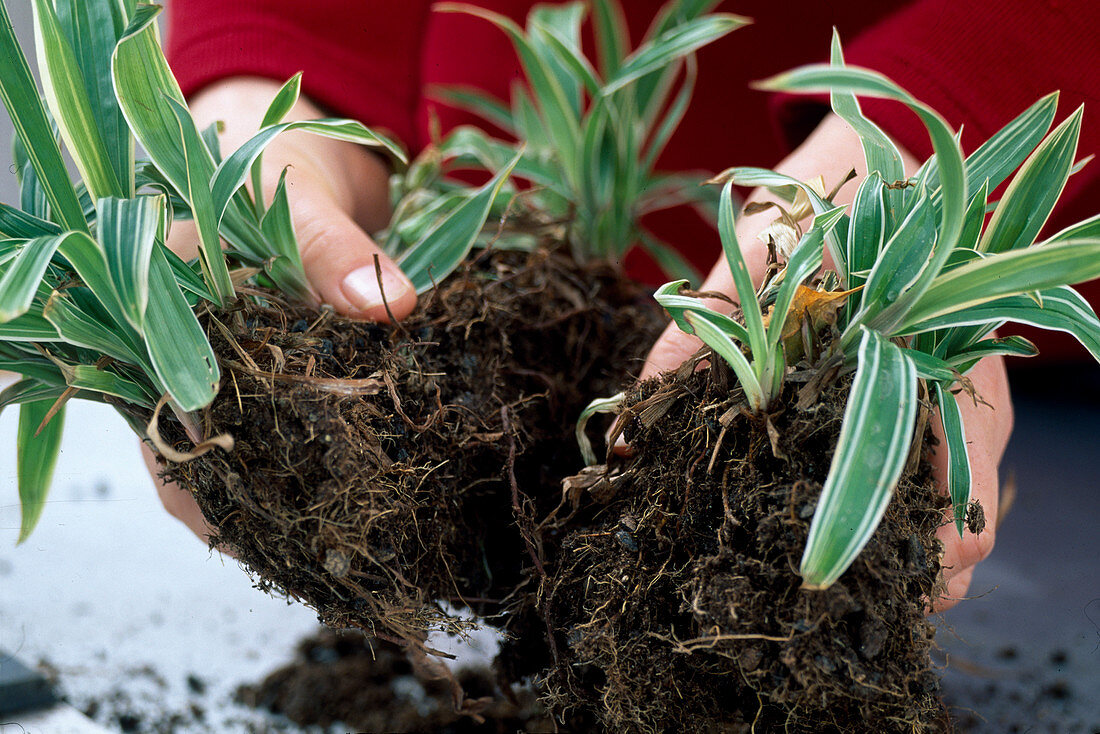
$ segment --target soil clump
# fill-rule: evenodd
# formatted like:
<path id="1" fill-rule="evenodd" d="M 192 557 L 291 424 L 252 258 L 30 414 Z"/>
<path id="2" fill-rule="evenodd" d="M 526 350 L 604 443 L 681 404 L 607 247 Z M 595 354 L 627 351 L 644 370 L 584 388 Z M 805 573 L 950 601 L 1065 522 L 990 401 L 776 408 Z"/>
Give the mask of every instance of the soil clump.
<path id="1" fill-rule="evenodd" d="M 192 491 L 209 522 L 218 530 L 212 542 L 225 545 L 256 575 L 260 588 L 280 590 L 310 605 L 328 627 L 356 627 L 381 637 L 420 645 L 427 629 L 459 630 L 465 624 L 437 602 L 469 607 L 482 617 L 530 625 L 530 615 L 503 613 L 524 607 L 539 578 L 534 520 L 556 503 L 560 479 L 580 465 L 571 425 L 591 396 L 608 390 L 639 364 L 666 319 L 647 291 L 608 265 L 579 266 L 558 251 L 487 251 L 424 297 L 414 314 L 395 326 L 356 322 L 284 302 L 268 293 L 250 291 L 231 308 L 202 318 L 223 371 L 220 395 L 203 414 L 203 435 L 230 434 L 236 443 L 232 452 L 213 451 L 193 461 L 167 464 L 166 475 Z M 189 445 L 180 426 L 168 425 L 165 436 L 182 449 Z"/>
<path id="2" fill-rule="evenodd" d="M 558 719 L 592 715 L 608 731 L 793 732 L 949 732 L 930 655 L 935 630 L 924 616 L 927 600 L 939 593 L 942 545 L 935 538 L 947 501 L 935 491 L 926 457 L 916 450 L 877 532 L 849 570 L 827 591 L 802 590 L 798 570 L 813 513 L 837 442 L 850 378 L 826 386 L 810 409 L 798 407 L 798 384 L 790 384 L 764 420 L 743 410 L 744 398 L 726 364 L 703 351 L 676 373 L 638 384 L 628 395 L 621 421 L 635 455 L 620 466 L 591 468 L 564 483 L 572 513 L 553 521 L 566 530 L 543 591 L 557 660 L 543 681 L 547 706 Z M 710 366 L 693 372 L 692 366 L 709 356 Z"/>
<path id="3" fill-rule="evenodd" d="M 418 677 L 403 648 L 384 641 L 369 639 L 360 632 L 339 632 L 328 630 L 300 642 L 294 661 L 268 675 L 261 683 L 239 688 L 236 696 L 240 703 L 283 715 L 300 726 L 328 727 L 339 722 L 355 731 L 370 732 L 479 733 L 549 732 L 555 729 L 530 690 L 501 691 L 490 671 L 484 668 L 460 668 L 455 675 L 469 696 L 479 702 L 477 716 L 461 715 L 454 710 L 449 685 L 442 681 Z"/>

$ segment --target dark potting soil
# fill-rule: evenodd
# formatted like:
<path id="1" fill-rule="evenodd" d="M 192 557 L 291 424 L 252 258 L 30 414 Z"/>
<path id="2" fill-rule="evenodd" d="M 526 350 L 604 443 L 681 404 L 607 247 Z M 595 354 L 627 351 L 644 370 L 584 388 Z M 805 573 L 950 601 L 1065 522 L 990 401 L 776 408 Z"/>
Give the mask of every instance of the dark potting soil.
<path id="1" fill-rule="evenodd" d="M 202 417 L 205 436 L 228 433 L 236 440 L 233 452 L 213 451 L 196 460 L 168 466 L 167 474 L 194 493 L 207 519 L 218 529 L 214 542 L 227 546 L 255 574 L 261 587 L 281 590 L 315 608 L 324 624 L 337 628 L 356 627 L 387 638 L 420 644 L 427 628 L 458 629 L 465 623 L 443 611 L 441 600 L 514 625 L 532 625 L 530 613 L 496 617 L 511 608 L 531 609 L 526 599 L 538 583 L 534 520 L 559 501 L 559 480 L 580 465 L 571 424 L 592 395 L 604 394 L 636 368 L 666 319 L 647 291 L 607 265 L 583 267 L 557 252 L 488 252 L 423 298 L 415 313 L 395 327 L 355 322 L 289 304 L 262 292 L 203 319 L 223 372 L 220 395 Z M 178 425 L 165 430 L 181 449 L 188 446 Z"/>
<path id="2" fill-rule="evenodd" d="M 369 732 L 478 733 L 550 732 L 555 730 L 531 691 L 520 689 L 504 694 L 487 668 L 461 668 L 455 675 L 474 704 L 466 715 L 455 711 L 448 682 L 418 676 L 404 649 L 387 642 L 369 638 L 358 632 L 337 632 L 329 630 L 300 642 L 295 660 L 270 674 L 259 684 L 240 687 L 237 696 L 239 702 L 284 716 L 299 725 L 328 727 L 338 723 L 353 731 Z"/>
<path id="3" fill-rule="evenodd" d="M 798 570 L 810 524 L 837 440 L 850 380 L 827 386 L 810 409 L 797 408 L 797 385 L 789 385 L 766 423 L 742 410 L 743 396 L 723 362 L 713 359 L 710 368 L 692 372 L 690 363 L 674 375 L 642 383 L 627 397 L 625 425 L 635 456 L 611 471 L 592 470 L 566 481 L 574 502 L 572 516 L 555 520 L 567 531 L 545 588 L 557 662 L 544 681 L 548 706 L 556 717 L 595 717 L 608 731 L 793 732 L 934 732 L 950 730 L 930 658 L 934 629 L 924 616 L 926 601 L 938 592 L 941 546 L 934 536 L 942 522 L 945 500 L 934 491 L 927 462 L 916 451 L 876 533 L 849 570 L 826 591 L 802 590 Z"/>

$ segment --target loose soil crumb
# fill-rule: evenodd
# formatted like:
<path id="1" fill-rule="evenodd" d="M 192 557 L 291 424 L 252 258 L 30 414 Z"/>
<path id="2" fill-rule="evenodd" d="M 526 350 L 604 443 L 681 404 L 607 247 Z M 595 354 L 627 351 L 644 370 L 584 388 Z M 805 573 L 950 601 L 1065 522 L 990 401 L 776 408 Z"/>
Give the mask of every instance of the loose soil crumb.
<path id="1" fill-rule="evenodd" d="M 545 678 L 547 704 L 558 719 L 591 715 L 608 731 L 793 732 L 934 732 L 950 730 L 930 657 L 934 628 L 923 618 L 927 599 L 938 593 L 941 546 L 935 539 L 945 501 L 933 488 L 928 462 L 912 462 L 871 542 L 841 579 L 826 591 L 804 591 L 797 573 L 808 530 L 837 440 L 850 380 L 828 386 L 810 410 L 797 409 L 797 386 L 789 386 L 765 422 L 742 411 L 743 396 L 723 362 L 712 358 L 710 368 L 641 383 L 627 399 L 627 433 L 636 457 L 612 472 L 583 475 L 568 481 L 575 510 L 559 524 L 567 530 L 545 589 L 557 663 Z"/>
<path id="2" fill-rule="evenodd" d="M 300 643 L 294 662 L 268 675 L 261 683 L 238 689 L 239 702 L 281 714 L 300 726 L 329 727 L 337 723 L 352 731 L 437 733 L 544 732 L 555 730 L 530 691 L 520 690 L 507 697 L 501 692 L 488 669 L 465 668 L 456 673 L 468 696 L 485 699 L 478 718 L 456 714 L 448 687 L 443 681 L 418 678 L 403 649 L 384 641 L 368 639 L 362 633 L 325 631 Z"/>

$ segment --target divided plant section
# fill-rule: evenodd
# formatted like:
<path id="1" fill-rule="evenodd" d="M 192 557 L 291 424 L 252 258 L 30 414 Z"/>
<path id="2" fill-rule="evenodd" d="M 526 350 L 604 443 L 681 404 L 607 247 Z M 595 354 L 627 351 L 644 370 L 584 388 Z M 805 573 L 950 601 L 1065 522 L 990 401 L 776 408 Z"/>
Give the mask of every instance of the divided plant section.
<path id="1" fill-rule="evenodd" d="M 959 535 L 983 529 L 982 507 L 971 501 L 968 444 L 959 401 L 982 401 L 966 375 L 984 356 L 1034 356 L 1036 347 L 1021 337 L 996 337 L 993 331 L 1009 321 L 1069 332 L 1100 360 L 1100 320 L 1071 285 L 1100 276 L 1100 215 L 1038 241 L 1039 235 L 1075 166 L 1081 108 L 1051 130 L 1058 94 L 1047 95 L 964 159 L 955 133 L 938 114 L 876 72 L 846 66 L 835 37 L 831 65 L 805 66 L 762 83 L 764 89 L 797 93 L 831 93 L 832 109 L 860 135 L 869 172 L 849 207 L 835 207 L 814 187 L 767 170 L 734 167 L 721 175 L 719 229 L 741 306 L 717 311 L 672 281 L 655 296 L 681 328 L 707 345 L 679 370 L 636 385 L 617 398 L 593 402 L 583 419 L 600 410 L 620 413 L 612 433 L 624 433 L 635 451 L 631 459 L 589 469 L 565 482 L 572 513 L 557 525 L 568 531 L 544 589 L 557 664 L 544 680 L 554 714 L 593 721 L 613 731 L 935 731 L 949 727 L 929 657 L 934 630 L 924 617 L 928 603 L 942 594 L 942 544 L 934 538 L 947 510 Z M 754 286 L 734 234 L 734 185 L 769 187 L 790 202 L 768 230 L 773 268 Z M 855 95 L 895 100 L 910 107 L 927 128 L 935 153 L 915 174 L 906 177 L 896 146 L 862 114 Z M 949 454 L 949 499 L 933 484 L 927 455 L 933 450 Z M 947 441 L 937 447 L 928 426 L 939 422 Z M 797 227 L 803 205 L 813 211 L 805 233 Z M 999 201 L 989 197 L 1015 171 Z M 584 437 L 589 464 L 597 461 Z"/>
<path id="2" fill-rule="evenodd" d="M 15 158 L 22 200 L 0 206 L 0 368 L 22 376 L 0 395 L 0 407 L 19 405 L 18 479 L 24 540 L 41 516 L 70 398 L 111 403 L 164 460 L 164 475 L 192 492 L 223 545 L 252 570 L 261 587 L 279 590 L 314 607 L 327 625 L 359 628 L 421 649 L 429 629 L 459 630 L 471 623 L 453 610 L 464 605 L 503 624 L 507 608 L 526 609 L 540 579 L 535 518 L 557 502 L 558 482 L 576 466 L 571 424 L 592 394 L 608 391 L 636 367 L 666 318 L 644 290 L 624 277 L 618 264 L 631 245 L 642 245 L 678 274 L 686 264 L 639 223 L 648 211 L 709 198 L 685 176 L 658 173 L 657 160 L 684 113 L 695 79 L 693 52 L 744 23 L 736 16 L 709 13 L 715 2 L 670 2 L 641 46 L 630 50 L 622 8 L 610 1 L 593 5 L 600 61 L 592 63 L 580 52 L 584 4 L 535 7 L 524 28 L 478 8 L 450 5 L 440 9 L 478 14 L 511 36 L 527 76 L 508 104 L 462 89 L 447 94 L 514 134 L 517 142 L 500 141 L 471 128 L 456 129 L 407 166 L 399 145 L 351 120 L 282 121 L 299 95 L 300 78 L 292 78 L 275 97 L 256 136 L 224 157 L 214 127 L 198 130 L 160 49 L 155 6 L 131 2 L 34 0 L 40 94 L 4 9 L 0 9 L 0 91 L 16 126 Z M 264 146 L 292 128 L 372 146 L 395 164 L 395 217 L 378 237 L 422 294 L 417 312 L 396 326 L 354 322 L 311 306 L 282 178 L 267 205 L 260 176 Z M 164 245 L 173 221 L 193 219 L 201 244 L 197 261 L 185 263 Z M 485 185 L 468 186 L 449 175 L 458 169 L 488 172 Z M 76 164 L 80 179 L 73 183 L 63 164 L 62 147 Z"/>

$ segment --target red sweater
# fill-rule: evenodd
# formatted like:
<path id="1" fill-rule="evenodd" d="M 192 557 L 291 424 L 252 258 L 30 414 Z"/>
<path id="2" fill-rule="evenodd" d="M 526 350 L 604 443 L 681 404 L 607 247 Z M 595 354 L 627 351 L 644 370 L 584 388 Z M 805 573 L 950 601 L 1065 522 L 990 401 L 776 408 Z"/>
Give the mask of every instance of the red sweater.
<path id="1" fill-rule="evenodd" d="M 692 107 L 661 161 L 664 169 L 720 170 L 731 165 L 773 166 L 811 130 L 827 109 L 821 100 L 770 97 L 747 87 L 749 83 L 803 63 L 827 60 L 831 26 L 836 26 L 845 42 L 847 62 L 879 70 L 942 113 L 955 128 L 964 124 L 963 149 L 974 148 L 1046 92 L 1061 89 L 1060 118 L 1088 99 L 1100 109 L 1100 4 L 1092 0 L 917 0 L 901 4 L 859 2 L 823 3 L 742 0 L 719 7 L 753 18 L 754 24 L 736 31 L 700 52 L 699 79 Z M 460 14 L 432 13 L 426 0 L 170 0 L 168 55 L 186 95 L 226 76 L 249 75 L 285 80 L 301 69 L 305 93 L 335 113 L 390 130 L 415 152 L 426 143 L 429 111 L 434 109 L 446 129 L 475 119 L 432 101 L 428 93 L 433 84 L 474 85 L 507 100 L 509 86 L 521 73 L 507 37 L 489 23 Z M 717 238 L 712 228 L 689 213 L 672 213 L 651 225 L 705 271 L 718 255 Z M 1095 213 L 1100 202 L 1100 163 L 1074 176 L 1047 230 L 1051 232 Z M 920 159 L 931 153 L 926 134 L 915 116 L 897 104 L 867 100 L 864 110 Z M 627 0 L 635 43 L 663 0 Z M 1086 113 L 1078 157 L 1100 152 L 1100 121 Z M 533 3 L 528 0 L 480 0 L 476 3 L 521 21 Z M 1041 337 L 1045 354 L 1082 353 L 1071 339 Z M 651 264 L 633 262 L 634 275 L 654 280 Z M 1100 304 L 1100 287 L 1085 288 L 1093 304 Z"/>

